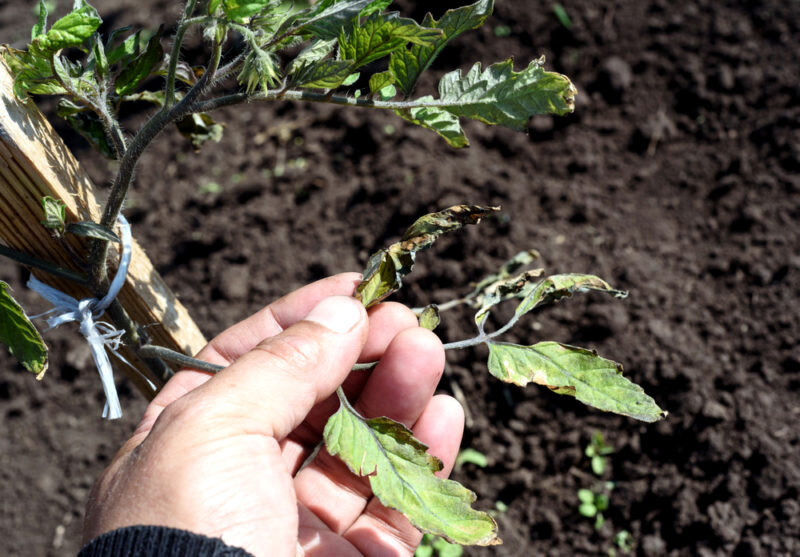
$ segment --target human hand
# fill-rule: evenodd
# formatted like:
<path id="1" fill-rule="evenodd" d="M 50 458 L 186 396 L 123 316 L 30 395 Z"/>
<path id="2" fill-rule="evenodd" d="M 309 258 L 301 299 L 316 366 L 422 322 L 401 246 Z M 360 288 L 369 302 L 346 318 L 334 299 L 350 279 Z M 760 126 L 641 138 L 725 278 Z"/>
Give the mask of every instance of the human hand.
<path id="1" fill-rule="evenodd" d="M 84 534 L 86 540 L 121 527 L 137 525 L 161 525 L 215 537 L 257 555 L 294 555 L 302 549 L 306 555 L 412 555 L 422 536 L 400 513 L 384 508 L 372 494 L 367 480 L 351 474 L 343 463 L 322 449 L 310 464 L 298 470 L 320 441 L 326 420 L 339 406 L 334 392 L 340 384 L 364 417 L 385 415 L 408 426 L 445 465 L 439 476 L 448 475 L 461 442 L 464 412 L 450 396 L 432 396 L 444 367 L 444 352 L 437 336 L 417 326 L 416 316 L 401 304 L 383 303 L 367 312 L 351 295 L 360 277 L 352 273 L 327 278 L 295 291 L 218 335 L 197 357 L 228 367 L 214 376 L 188 369 L 175 375 L 149 405 L 137 429 L 95 485 L 87 507 Z M 372 372 L 350 372 L 354 363 L 381 360 Z"/>

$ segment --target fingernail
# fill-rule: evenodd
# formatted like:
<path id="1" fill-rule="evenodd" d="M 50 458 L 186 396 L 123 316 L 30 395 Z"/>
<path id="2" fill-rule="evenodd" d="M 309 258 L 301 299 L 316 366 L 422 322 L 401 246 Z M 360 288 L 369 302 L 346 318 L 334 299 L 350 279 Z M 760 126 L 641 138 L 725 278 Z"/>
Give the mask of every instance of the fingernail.
<path id="1" fill-rule="evenodd" d="M 359 302 L 353 298 L 345 296 L 333 296 L 323 300 L 314 307 L 310 313 L 306 316 L 305 320 L 315 322 L 337 333 L 344 333 L 350 331 L 360 320 L 362 316 L 362 312 Z"/>

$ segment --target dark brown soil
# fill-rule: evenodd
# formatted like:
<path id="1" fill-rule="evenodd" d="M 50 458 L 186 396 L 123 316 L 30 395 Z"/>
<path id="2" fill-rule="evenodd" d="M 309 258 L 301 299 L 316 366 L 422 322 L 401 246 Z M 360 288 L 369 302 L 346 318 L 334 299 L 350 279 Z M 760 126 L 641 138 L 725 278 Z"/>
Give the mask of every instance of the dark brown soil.
<path id="1" fill-rule="evenodd" d="M 442 390 L 463 389 L 472 421 L 463 443 L 488 455 L 487 469 L 467 465 L 455 476 L 478 492 L 480 507 L 509 506 L 498 518 L 505 544 L 498 549 L 468 550 L 467 555 L 607 555 L 618 530 L 631 532 L 637 555 L 800 555 L 800 398 L 800 80 L 800 2 L 578 0 L 562 2 L 573 22 L 570 31 L 559 24 L 548 1 L 500 2 L 487 27 L 460 40 L 437 62 L 436 71 L 514 56 L 519 66 L 544 52 L 549 66 L 570 76 L 580 91 L 574 116 L 534 118 L 529 135 L 469 124 L 470 149 L 455 152 L 429 132 L 408 126 L 390 114 L 299 105 L 243 106 L 218 114 L 228 124 L 224 141 L 195 154 L 175 132 L 163 135 L 142 162 L 127 211 L 136 236 L 209 337 L 284 293 L 327 274 L 361 269 L 369 253 L 394 239 L 420 214 L 460 202 L 503 205 L 502 217 L 443 241 L 421 257 L 400 299 L 414 305 L 450 299 L 520 249 L 538 248 L 550 272 L 593 272 L 632 293 L 625 302 L 594 296 L 578 297 L 525 321 L 511 338 L 523 342 L 551 339 L 587 346 L 624 364 L 627 370 L 671 415 L 653 426 L 589 410 L 573 400 L 535 387 L 519 390 L 488 377 L 483 350 L 451 353 Z M 145 402 L 121 380 L 125 420 L 109 424 L 99 419 L 103 396 L 85 348 L 74 330 L 47 333 L 54 360 L 48 377 L 40 384 L 0 353 L 0 478 L 0 552 L 6 555 L 74 555 L 79 546 L 81 514 L 88 488 L 142 413 Z M 615 482 L 605 527 L 598 531 L 578 511 L 577 490 L 598 484 L 582 451 L 597 430 L 616 448 L 604 479 Z M 179 9 L 144 0 L 129 9 L 120 0 L 96 3 L 114 25 L 150 24 Z M 20 46 L 35 18 L 28 8 L 0 1 L 0 39 Z M 109 165 L 91 154 L 83 142 L 67 133 L 68 141 L 101 187 L 110 181 Z M 23 287 L 27 272 L 2 261 L 0 275 L 30 308 L 41 307 Z M 472 334 L 469 314 L 449 315 L 440 334 L 450 341 Z M 403 2 L 399 9 L 419 17 L 429 8 L 437 15 L 460 2 Z"/>

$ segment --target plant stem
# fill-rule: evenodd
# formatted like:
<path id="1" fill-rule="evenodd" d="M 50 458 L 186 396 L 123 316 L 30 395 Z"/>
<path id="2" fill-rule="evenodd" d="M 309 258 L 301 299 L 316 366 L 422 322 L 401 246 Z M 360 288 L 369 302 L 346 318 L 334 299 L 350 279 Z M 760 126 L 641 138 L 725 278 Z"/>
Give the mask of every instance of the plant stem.
<path id="1" fill-rule="evenodd" d="M 175 91 L 176 71 L 180 55 L 180 51 L 184 36 L 191 23 L 190 18 L 197 4 L 197 0 L 187 0 L 184 10 L 178 25 L 170 53 L 168 70 L 166 79 L 164 109 L 169 109 L 175 102 L 174 95 Z"/>
<path id="2" fill-rule="evenodd" d="M 170 108 L 164 107 L 151 118 L 139 131 L 131 142 L 122 159 L 100 223 L 103 226 L 111 228 L 116 220 L 128 192 L 135 168 L 144 150 L 166 126 L 191 113 L 192 107 L 196 100 L 205 90 L 214 76 L 220 56 L 215 56 L 207 70 L 179 103 Z M 102 294 L 107 282 L 106 262 L 108 250 L 108 240 L 96 239 L 92 243 L 90 258 L 90 276 L 93 289 L 96 295 Z"/>
<path id="3" fill-rule="evenodd" d="M 214 364 L 193 358 L 161 346 L 147 344 L 140 347 L 137 352 L 142 358 L 159 359 L 172 362 L 187 367 L 202 371 L 213 373 L 217 373 L 226 367 Z"/>
<path id="4" fill-rule="evenodd" d="M 88 279 L 84 275 L 34 257 L 22 252 L 17 251 L 0 244 L 0 254 L 26 266 L 37 268 L 55 276 L 69 280 L 78 284 L 84 285 L 88 285 Z"/>
<path id="5" fill-rule="evenodd" d="M 199 102 L 192 106 L 192 112 L 209 112 L 216 109 L 246 102 L 287 100 L 326 103 L 339 105 L 391 110 L 406 110 L 414 108 L 444 108 L 451 104 L 438 100 L 384 101 L 376 100 L 363 97 L 358 98 L 345 96 L 341 96 L 304 90 L 290 90 L 276 89 L 261 93 L 235 93 Z"/>

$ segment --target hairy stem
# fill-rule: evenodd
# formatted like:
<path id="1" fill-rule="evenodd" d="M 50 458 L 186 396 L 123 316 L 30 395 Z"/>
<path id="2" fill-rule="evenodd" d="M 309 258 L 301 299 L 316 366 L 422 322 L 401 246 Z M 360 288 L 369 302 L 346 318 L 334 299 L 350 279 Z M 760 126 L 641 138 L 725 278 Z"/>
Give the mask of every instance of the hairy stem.
<path id="1" fill-rule="evenodd" d="M 191 23 L 189 19 L 194 11 L 198 0 L 187 0 L 184 10 L 178 25 L 170 53 L 168 69 L 166 80 L 165 93 L 165 103 L 164 108 L 168 109 L 176 102 L 174 97 L 177 67 L 180 55 L 180 51 L 185 34 Z"/>
<path id="2" fill-rule="evenodd" d="M 7 257 L 21 264 L 39 269 L 58 277 L 63 278 L 82 285 L 87 285 L 88 281 L 87 277 L 81 274 L 48 262 L 34 257 L 22 252 L 17 251 L 0 244 L 0 255 Z"/>
<path id="3" fill-rule="evenodd" d="M 108 198 L 100 224 L 107 227 L 112 227 L 118 216 L 128 192 L 136 166 L 144 150 L 155 138 L 168 125 L 193 112 L 192 107 L 198 97 L 205 91 L 214 75 L 219 62 L 219 53 L 216 54 L 204 74 L 179 103 L 170 108 L 164 107 L 151 118 L 139 131 L 133 139 L 121 160 L 117 175 Z M 107 282 L 106 262 L 108 250 L 108 240 L 96 239 L 92 243 L 90 258 L 90 276 L 93 288 L 102 292 Z"/>

